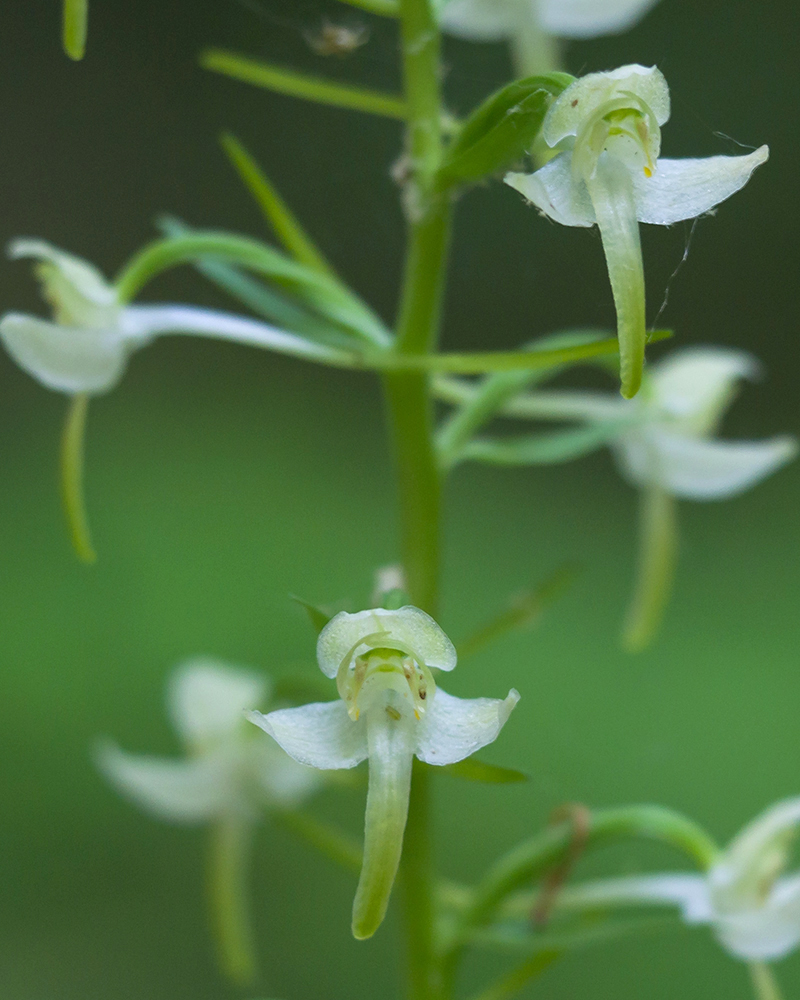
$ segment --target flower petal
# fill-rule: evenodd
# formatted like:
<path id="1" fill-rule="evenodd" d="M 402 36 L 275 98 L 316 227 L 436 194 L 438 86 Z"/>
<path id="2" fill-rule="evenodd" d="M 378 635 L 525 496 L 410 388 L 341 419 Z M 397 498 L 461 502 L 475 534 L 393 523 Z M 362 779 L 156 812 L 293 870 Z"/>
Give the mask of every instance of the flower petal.
<path id="1" fill-rule="evenodd" d="M 245 710 L 254 708 L 266 698 L 268 687 L 266 678 L 253 672 L 232 667 L 214 659 L 198 658 L 184 663 L 177 668 L 171 677 L 168 690 L 168 707 L 176 729 L 188 744 L 197 744 L 230 736 L 243 726 Z"/>
<path id="2" fill-rule="evenodd" d="M 382 646 L 393 648 L 393 642 L 398 643 L 398 648 L 419 657 L 426 666 L 448 671 L 455 667 L 457 657 L 453 644 L 434 619 L 418 608 L 406 605 L 396 611 L 379 608 L 366 610 L 353 614 L 341 611 L 322 630 L 318 638 L 317 655 L 320 668 L 327 677 L 335 677 L 343 661 L 348 660 L 362 652 L 360 646 L 371 647 Z"/>
<path id="3" fill-rule="evenodd" d="M 658 125 L 662 125 L 668 120 L 670 112 L 669 90 L 665 78 L 657 68 L 631 64 L 609 72 L 594 73 L 581 77 L 564 90 L 552 104 L 545 118 L 542 129 L 542 136 L 550 147 L 554 147 L 568 136 L 577 134 L 590 117 L 604 105 L 619 98 L 633 96 L 648 107 L 655 117 Z"/>
<path id="4" fill-rule="evenodd" d="M 728 442 L 697 439 L 653 428 L 646 432 L 621 436 L 615 450 L 622 472 L 636 485 L 658 484 L 677 497 L 699 500 L 725 499 L 743 492 L 791 460 L 797 454 L 797 441 L 789 436 L 780 436 L 765 441 L 745 442 Z"/>
<path id="5" fill-rule="evenodd" d="M 715 933 L 721 944 L 737 958 L 754 961 L 777 960 L 787 955 L 800 944 L 800 876 L 781 880 L 775 885 L 767 901 L 755 908 L 717 915 L 715 922 Z"/>
<path id="6" fill-rule="evenodd" d="M 438 687 L 432 703 L 416 727 L 417 737 L 416 756 L 428 764 L 443 765 L 455 763 L 465 758 L 496 739 L 520 697 L 513 688 L 505 699 L 480 698 L 476 699 L 464 699 L 452 696 Z"/>
<path id="7" fill-rule="evenodd" d="M 745 880 L 762 886 L 765 865 L 769 876 L 774 877 L 785 863 L 789 843 L 800 827 L 800 796 L 775 804 L 757 817 L 740 832 L 725 851 L 724 859 L 713 871 L 713 881 L 722 885 Z"/>
<path id="8" fill-rule="evenodd" d="M 680 906 L 683 918 L 688 923 L 708 923 L 713 918 L 706 877 L 698 874 L 665 873 L 659 874 L 606 879 L 565 887 L 559 895 L 556 905 L 562 909 L 584 909 L 595 904 L 599 907 L 644 904 L 676 904 Z"/>
<path id="9" fill-rule="evenodd" d="M 566 151 L 548 162 L 545 166 L 532 174 L 518 173 L 508 173 L 504 179 L 505 183 L 517 190 L 529 201 L 548 217 L 562 225 L 588 227 L 596 223 L 595 211 L 585 184 L 576 182 L 572 169 L 572 151 Z"/>
<path id="10" fill-rule="evenodd" d="M 22 368 L 48 388 L 71 394 L 83 392 L 91 394 L 103 393 L 113 388 L 122 376 L 129 352 L 116 329 L 88 329 L 63 326 L 25 314 L 7 313 L 0 321 L 0 337 L 9 353 Z"/>
<path id="11" fill-rule="evenodd" d="M 519 18 L 517 8 L 526 3 L 531 7 L 531 17 L 536 16 L 533 7 L 534 0 L 450 0 L 444 7 L 440 18 L 442 30 L 454 36 L 473 41 L 499 41 L 510 37 L 516 28 Z"/>
<path id="12" fill-rule="evenodd" d="M 115 291 L 98 269 L 83 259 L 58 249 L 46 241 L 32 238 L 17 238 L 8 245 L 8 256 L 13 259 L 33 258 L 51 265 L 61 280 L 52 287 L 46 278 L 42 276 L 48 298 L 62 291 L 69 291 L 89 301 L 96 307 L 104 308 L 117 306 L 117 297 Z"/>
<path id="13" fill-rule="evenodd" d="M 300 707 L 278 710 L 265 715 L 254 711 L 246 713 L 247 718 L 266 732 L 295 760 L 302 764 L 325 770 L 354 767 L 368 756 L 367 736 L 365 716 L 355 722 L 350 719 L 344 702 L 338 700 L 333 702 L 308 704 Z"/>
<path id="14" fill-rule="evenodd" d="M 573 0 L 543 0 L 540 14 L 543 29 L 550 34 L 566 38 L 587 38 L 624 32 L 638 22 L 658 0 Z"/>
<path id="15" fill-rule="evenodd" d="M 732 396 L 737 381 L 742 378 L 755 378 L 759 372 L 759 362 L 747 352 L 719 347 L 697 347 L 673 352 L 650 369 L 649 378 L 654 390 L 656 405 L 673 419 L 681 431 L 700 436 L 707 436 L 713 433 Z"/>
<path id="16" fill-rule="evenodd" d="M 221 756 L 206 756 L 188 761 L 130 754 L 111 743 L 100 745 L 97 755 L 97 762 L 100 769 L 119 792 L 154 815 L 170 821 L 193 823 L 200 822 L 223 812 L 230 804 L 229 770 Z"/>
<path id="17" fill-rule="evenodd" d="M 656 170 L 650 178 L 637 172 L 633 174 L 634 192 L 639 222 L 667 225 L 701 215 L 720 203 L 742 188 L 748 181 L 755 168 L 768 160 L 769 148 L 764 145 L 752 153 L 744 156 L 718 156 L 702 159 L 686 159 L 676 160 L 659 158 Z"/>

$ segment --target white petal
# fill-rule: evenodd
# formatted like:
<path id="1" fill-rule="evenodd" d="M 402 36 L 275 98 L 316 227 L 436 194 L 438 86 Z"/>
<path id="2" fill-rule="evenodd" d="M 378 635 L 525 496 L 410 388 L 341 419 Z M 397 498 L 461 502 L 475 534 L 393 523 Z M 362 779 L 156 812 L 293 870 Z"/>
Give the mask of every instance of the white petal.
<path id="1" fill-rule="evenodd" d="M 569 38 L 587 38 L 610 34 L 620 33 L 629 29 L 641 19 L 658 0 L 543 0 L 541 7 L 541 20 L 543 29 L 553 35 Z"/>
<path id="2" fill-rule="evenodd" d="M 644 433 L 625 435 L 618 440 L 615 452 L 624 474 L 637 485 L 658 484 L 677 497 L 698 500 L 726 499 L 746 490 L 791 460 L 797 454 L 797 443 L 793 437 L 782 436 L 763 441 L 749 442 L 728 442 L 697 439 L 653 428 Z"/>
<path id="3" fill-rule="evenodd" d="M 366 724 L 364 715 L 356 722 L 352 721 L 343 702 L 338 700 L 326 703 L 314 703 L 295 708 L 283 709 L 264 715 L 258 712 L 247 712 L 246 717 L 270 735 L 295 760 L 302 764 L 325 770 L 354 767 L 368 756 Z"/>
<path id="4" fill-rule="evenodd" d="M 60 273 L 66 283 L 95 305 L 101 307 L 115 306 L 117 301 L 115 290 L 106 280 L 99 270 L 85 260 L 65 252 L 42 240 L 27 238 L 19 238 L 9 243 L 8 254 L 12 259 L 33 258 L 53 265 Z"/>
<path id="5" fill-rule="evenodd" d="M 327 677 L 335 677 L 343 661 L 348 660 L 369 648 L 381 647 L 396 648 L 409 652 L 429 667 L 450 671 L 456 666 L 456 653 L 452 643 L 434 619 L 418 608 L 406 605 L 398 610 L 370 609 L 353 614 L 342 612 L 335 616 L 320 632 L 317 647 L 317 655 L 320 668 Z"/>
<path id="6" fill-rule="evenodd" d="M 796 833 L 800 825 L 800 796 L 775 804 L 757 817 L 738 834 L 725 851 L 724 867 L 731 870 L 735 877 L 746 876 L 751 869 L 759 866 L 763 858 L 777 848 L 784 849 L 789 837 Z"/>
<path id="7" fill-rule="evenodd" d="M 583 909 L 589 906 L 623 906 L 637 904 L 676 904 L 680 906 L 684 920 L 688 923 L 708 923 L 713 918 L 706 877 L 696 874 L 666 873 L 660 874 L 606 879 L 567 887 L 559 894 L 557 905 L 562 909 Z"/>
<path id="8" fill-rule="evenodd" d="M 511 37 L 517 25 L 518 15 L 516 7 L 526 3 L 531 7 L 537 0 L 451 0 L 445 5 L 440 18 L 442 30 L 457 37 L 472 41 L 497 41 Z"/>
<path id="9" fill-rule="evenodd" d="M 175 728 L 188 743 L 195 744 L 230 736 L 243 726 L 245 710 L 254 708 L 265 699 L 268 687 L 266 678 L 253 672 L 236 668 L 212 659 L 200 658 L 186 662 L 177 668 L 170 679 L 168 694 L 168 706 Z"/>
<path id="10" fill-rule="evenodd" d="M 757 908 L 718 915 L 715 924 L 715 932 L 721 944 L 737 958 L 755 961 L 768 961 L 783 958 L 800 944 L 800 879 L 796 876 L 781 880 L 775 885 L 767 901 Z"/>
<path id="11" fill-rule="evenodd" d="M 116 329 L 90 329 L 66 327 L 25 314 L 7 313 L 0 321 L 0 337 L 9 353 L 22 368 L 48 388 L 71 394 L 84 392 L 92 394 L 103 393 L 113 388 L 122 376 L 129 351 Z"/>
<path id="12" fill-rule="evenodd" d="M 755 168 L 766 161 L 769 155 L 769 147 L 765 145 L 745 156 L 717 156 L 704 159 L 686 159 L 676 160 L 659 158 L 656 170 L 650 178 L 637 172 L 633 174 L 638 217 L 641 222 L 662 225 L 667 225 L 703 214 L 732 195 L 746 184 Z"/>
<path id="13" fill-rule="evenodd" d="M 444 765 L 458 762 L 496 739 L 520 697 L 513 688 L 505 699 L 463 699 L 450 695 L 438 687 L 432 704 L 417 725 L 417 757 L 429 764 Z"/>
<path id="14" fill-rule="evenodd" d="M 221 756 L 207 756 L 191 760 L 180 760 L 129 754 L 111 743 L 100 746 L 97 756 L 97 765 L 118 791 L 146 810 L 166 820 L 191 823 L 201 822 L 226 810 L 231 804 L 230 771 Z"/>
<path id="15" fill-rule="evenodd" d="M 571 151 L 565 151 L 533 174 L 509 173 L 504 178 L 505 183 L 519 191 L 530 202 L 551 219 L 563 225 L 589 227 L 596 223 L 595 211 L 585 184 L 576 182 L 573 175 Z"/>
<path id="16" fill-rule="evenodd" d="M 759 374 L 759 362 L 747 352 L 721 347 L 697 347 L 676 351 L 653 366 L 648 376 L 654 391 L 656 404 L 660 410 L 677 421 L 681 430 L 701 436 L 711 435 L 730 400 L 737 381 L 742 378 L 754 379 Z"/>
<path id="17" fill-rule="evenodd" d="M 593 114 L 610 101 L 632 95 L 649 107 L 660 126 L 669 119 L 670 108 L 668 84 L 657 68 L 634 64 L 621 67 L 613 71 L 588 74 L 578 79 L 563 91 L 550 107 L 543 124 L 542 135 L 549 146 L 553 147 L 570 135 L 576 135 Z"/>

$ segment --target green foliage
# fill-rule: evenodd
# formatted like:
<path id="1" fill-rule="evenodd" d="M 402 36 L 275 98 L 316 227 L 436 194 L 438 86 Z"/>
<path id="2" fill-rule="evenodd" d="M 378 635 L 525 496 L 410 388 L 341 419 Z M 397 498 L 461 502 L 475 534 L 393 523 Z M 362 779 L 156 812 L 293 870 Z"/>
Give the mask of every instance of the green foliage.
<path id="1" fill-rule="evenodd" d="M 509 84 L 492 95 L 472 113 L 447 151 L 438 175 L 439 183 L 444 187 L 474 182 L 505 169 L 529 151 L 539 131 L 550 104 L 575 79 L 566 73 L 553 73 L 545 75 L 529 77 Z"/>
<path id="2" fill-rule="evenodd" d="M 494 784 L 504 784 L 525 782 L 529 780 L 529 776 L 520 771 L 483 762 L 473 757 L 469 757 L 457 763 L 438 768 L 438 770 L 464 780 L 471 782 Z"/>
<path id="3" fill-rule="evenodd" d="M 332 616 L 328 614 L 323 610 L 316 606 L 295 595 L 289 594 L 290 599 L 303 608 L 306 612 L 313 628 L 318 635 L 331 619 Z"/>

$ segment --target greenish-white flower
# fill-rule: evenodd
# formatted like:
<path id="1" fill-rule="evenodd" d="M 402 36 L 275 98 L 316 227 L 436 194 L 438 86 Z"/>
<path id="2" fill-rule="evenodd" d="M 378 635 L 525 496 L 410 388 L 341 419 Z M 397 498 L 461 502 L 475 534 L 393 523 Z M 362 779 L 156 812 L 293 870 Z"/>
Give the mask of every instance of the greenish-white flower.
<path id="1" fill-rule="evenodd" d="M 251 712 L 248 717 L 275 739 L 297 762 L 321 769 L 350 768 L 369 758 L 369 786 L 366 811 L 364 860 L 353 909 L 353 933 L 359 939 L 367 938 L 376 931 L 384 916 L 399 862 L 408 808 L 413 756 L 434 766 L 458 762 L 495 740 L 520 696 L 513 689 L 505 699 L 461 699 L 448 694 L 436 685 L 434 670 L 450 671 L 457 665 L 455 648 L 436 622 L 419 608 L 407 606 L 395 611 L 377 608 L 353 614 L 341 612 L 320 633 L 317 650 L 319 666 L 326 676 L 336 679 L 340 700 L 275 711 L 266 715 Z"/>
<path id="2" fill-rule="evenodd" d="M 567 889 L 562 903 L 570 907 L 649 904 L 678 904 L 685 922 L 692 924 L 709 924 L 721 945 L 733 956 L 747 961 L 770 961 L 782 958 L 800 946 L 800 872 L 787 873 L 790 849 L 800 824 L 800 798 L 791 798 L 771 807 L 745 827 L 734 839 L 705 874 L 667 873 L 598 881 Z"/>
<path id="3" fill-rule="evenodd" d="M 303 356 L 314 356 L 314 346 L 302 338 L 257 321 L 227 313 L 179 304 L 141 306 L 122 304 L 117 291 L 92 264 L 36 239 L 18 239 L 8 247 L 11 258 L 34 258 L 43 296 L 52 308 L 52 321 L 24 313 L 7 312 L 0 320 L 0 337 L 10 355 L 22 368 L 48 388 L 69 394 L 100 394 L 113 389 L 121 378 L 131 354 L 163 333 L 180 333 L 211 337 Z"/>
<path id="4" fill-rule="evenodd" d="M 455 36 L 474 41 L 490 41 L 511 40 L 532 25 L 550 35 L 566 38 L 585 38 L 625 32 L 644 16 L 658 0 L 450 0 L 443 7 L 441 21 L 443 30 Z"/>
<path id="5" fill-rule="evenodd" d="M 755 168 L 769 158 L 767 145 L 747 155 L 675 160 L 660 158 L 661 128 L 671 114 L 667 83 L 657 68 L 629 65 L 610 72 L 590 74 L 575 81 L 554 101 L 543 122 L 542 135 L 548 146 L 560 154 L 532 174 L 510 173 L 505 182 L 519 191 L 546 216 L 563 225 L 583 227 L 599 226 L 617 314 L 623 396 L 633 397 L 640 385 L 646 339 L 644 275 L 638 223 L 668 225 L 704 214 L 744 186 Z"/>
<path id="6" fill-rule="evenodd" d="M 266 808 L 295 806 L 320 786 L 320 775 L 311 768 L 298 764 L 272 743 L 256 738 L 243 713 L 269 698 L 269 683 L 264 676 L 209 659 L 194 659 L 177 668 L 168 687 L 168 711 L 186 752 L 183 757 L 160 757 L 127 753 L 112 743 L 103 743 L 98 754 L 99 767 L 119 792 L 149 812 L 169 821 L 195 823 L 232 818 L 255 820 Z"/>

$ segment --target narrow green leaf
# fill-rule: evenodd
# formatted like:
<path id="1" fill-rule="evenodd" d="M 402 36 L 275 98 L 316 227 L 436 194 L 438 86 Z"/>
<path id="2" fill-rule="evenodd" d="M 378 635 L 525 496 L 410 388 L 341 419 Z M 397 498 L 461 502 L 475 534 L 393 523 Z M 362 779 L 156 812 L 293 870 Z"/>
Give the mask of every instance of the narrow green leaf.
<path id="1" fill-rule="evenodd" d="M 333 617 L 320 608 L 291 593 L 289 598 L 300 606 L 305 610 L 314 629 L 318 635 Z"/>
<path id="2" fill-rule="evenodd" d="M 529 776 L 520 771 L 486 763 L 471 757 L 456 763 L 437 768 L 437 770 L 471 782 L 495 784 L 504 784 L 525 782 L 529 780 Z"/>
<path id="3" fill-rule="evenodd" d="M 65 54 L 72 60 L 79 61 L 83 59 L 85 52 L 88 27 L 88 0 L 63 0 L 62 43 Z"/>
<path id="4" fill-rule="evenodd" d="M 508 632 L 533 626 L 549 606 L 556 601 L 573 582 L 581 569 L 576 563 L 566 563 L 558 569 L 538 586 L 515 597 L 510 606 L 502 611 L 457 645 L 458 659 L 463 659 L 474 654 Z"/>
<path id="5" fill-rule="evenodd" d="M 398 18 L 400 15 L 399 3 L 395 0 L 341 0 L 350 5 L 380 16 L 392 18 Z"/>
<path id="6" fill-rule="evenodd" d="M 310 101 L 402 120 L 407 119 L 407 105 L 403 98 L 351 85 L 341 84 L 289 70 L 267 63 L 247 58 L 225 50 L 209 49 L 200 54 L 200 65 L 205 69 L 282 94 L 296 97 Z"/>
<path id="7" fill-rule="evenodd" d="M 477 430 L 498 414 L 509 400 L 525 389 L 559 373 L 564 365 L 558 364 L 533 370 L 494 374 L 475 386 L 437 382 L 435 388 L 440 397 L 461 405 L 442 423 L 437 433 L 436 444 L 441 464 L 447 469 L 453 466 L 461 457 L 462 450 Z M 529 349 L 539 350 L 578 347 L 612 339 L 607 332 L 592 330 L 571 330 L 550 335 L 526 345 Z M 466 387 L 464 398 L 459 398 L 459 392 Z"/>
<path id="8" fill-rule="evenodd" d="M 361 340 L 355 337 L 349 329 L 332 323 L 281 292 L 224 261 L 211 257 L 192 261 L 194 268 L 205 277 L 255 313 L 284 329 L 292 331 L 329 346 L 347 350 L 357 350 L 361 345 Z M 157 221 L 157 226 L 164 235 L 172 237 L 190 234 L 194 231 L 190 226 L 171 216 L 162 216 Z"/>
<path id="9" fill-rule="evenodd" d="M 330 277 L 337 278 L 334 271 L 257 163 L 233 134 L 225 133 L 221 137 L 222 147 L 245 185 L 261 209 L 265 217 L 286 249 L 301 263 Z"/>
<path id="10" fill-rule="evenodd" d="M 516 161 L 531 148 L 551 103 L 574 79 L 569 74 L 553 73 L 548 75 L 530 77 L 507 85 L 492 95 L 469 117 L 455 140 L 448 149 L 438 175 L 439 181 L 443 186 L 475 181 L 504 169 Z"/>
<path id="11" fill-rule="evenodd" d="M 604 446 L 630 425 L 630 420 L 601 423 L 567 430 L 526 435 L 502 439 L 480 438 L 468 443 L 462 451 L 462 459 L 476 461 L 499 466 L 540 465 L 564 463 L 587 455 Z"/>
<path id="12" fill-rule="evenodd" d="M 86 510 L 84 490 L 84 452 L 85 432 L 89 398 L 87 394 L 81 393 L 70 398 L 61 441 L 60 459 L 61 491 L 63 506 L 73 547 L 77 555 L 83 562 L 90 563 L 96 561 L 96 554 L 92 545 Z"/>

